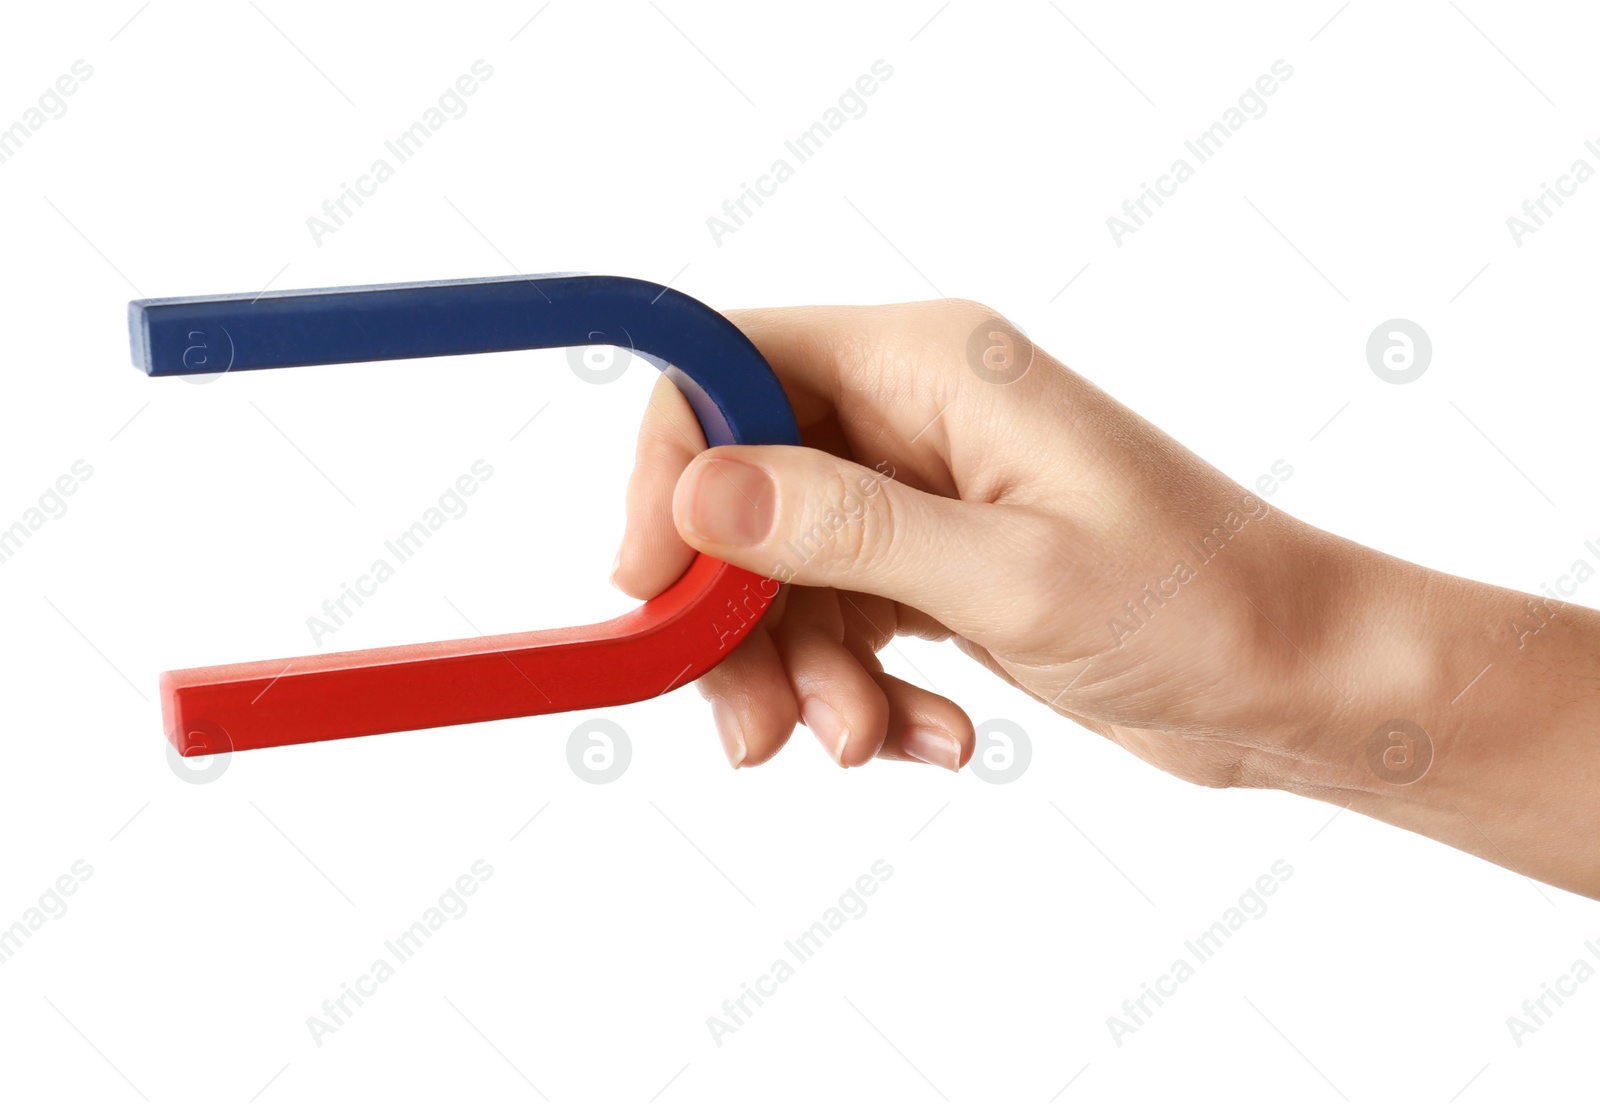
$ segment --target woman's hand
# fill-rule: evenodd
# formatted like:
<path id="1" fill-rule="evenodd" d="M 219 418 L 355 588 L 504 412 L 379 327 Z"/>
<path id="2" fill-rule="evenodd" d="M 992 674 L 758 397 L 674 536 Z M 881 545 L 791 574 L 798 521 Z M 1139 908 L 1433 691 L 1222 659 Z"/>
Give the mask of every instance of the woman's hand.
<path id="1" fill-rule="evenodd" d="M 885 673 L 875 654 L 898 633 L 951 640 L 1018 689 L 1173 774 L 1209 786 L 1276 787 L 1353 808 L 1582 894 L 1600 895 L 1600 613 L 1431 571 L 1321 531 L 1272 508 L 1055 360 L 982 305 L 945 301 L 882 307 L 822 307 L 738 312 L 732 316 L 773 364 L 795 409 L 806 447 L 732 446 L 707 450 L 687 403 L 665 380 L 656 390 L 641 434 L 615 582 L 635 597 L 655 595 L 682 572 L 696 549 L 786 583 L 767 615 L 730 657 L 699 680 L 735 766 L 765 762 L 802 719 L 843 767 L 884 756 L 958 769 L 973 755 L 974 727 L 957 703 Z"/>
<path id="2" fill-rule="evenodd" d="M 657 387 L 642 429 L 615 583 L 629 594 L 648 598 L 677 578 L 697 550 L 790 584 L 736 653 L 700 680 L 732 763 L 749 766 L 771 758 L 802 719 L 841 766 L 857 766 L 877 756 L 959 767 L 973 752 L 973 725 L 956 703 L 883 672 L 876 655 L 896 633 L 948 639 L 1018 688 L 1171 772 L 1214 786 L 1273 775 L 1281 751 L 1314 742 L 1312 705 L 1334 707 L 1340 696 L 1317 672 L 1328 643 L 1327 582 L 1341 582 L 1361 552 L 1284 516 L 1049 356 L 981 304 L 942 301 L 883 307 L 826 307 L 746 311 L 730 315 L 772 363 L 795 409 L 806 447 L 730 446 L 707 451 L 689 405 L 665 379 Z"/>

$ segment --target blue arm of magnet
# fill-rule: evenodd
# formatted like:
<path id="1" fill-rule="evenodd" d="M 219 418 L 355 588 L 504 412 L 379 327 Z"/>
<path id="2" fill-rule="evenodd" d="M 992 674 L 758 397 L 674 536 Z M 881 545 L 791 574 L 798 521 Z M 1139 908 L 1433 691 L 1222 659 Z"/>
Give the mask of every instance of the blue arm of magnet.
<path id="1" fill-rule="evenodd" d="M 532 277 L 508 277 L 135 301 L 128 305 L 133 363 L 150 376 L 204 375 L 221 372 L 609 344 L 637 353 L 665 372 L 690 402 L 709 444 L 800 444 L 793 412 L 778 380 L 756 347 L 725 317 L 684 293 L 650 282 L 615 276 L 560 275 Z"/>

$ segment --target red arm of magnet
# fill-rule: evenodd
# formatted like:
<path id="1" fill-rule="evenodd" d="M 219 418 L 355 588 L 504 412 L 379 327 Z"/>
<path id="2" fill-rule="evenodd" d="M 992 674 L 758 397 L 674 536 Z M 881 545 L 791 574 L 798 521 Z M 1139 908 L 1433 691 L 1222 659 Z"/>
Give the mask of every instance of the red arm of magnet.
<path id="1" fill-rule="evenodd" d="M 182 754 L 191 756 L 618 705 L 665 693 L 698 678 L 724 658 L 769 607 L 777 582 L 702 555 L 665 592 L 625 615 L 596 625 L 173 671 L 161 676 L 162 703 L 166 732 Z"/>

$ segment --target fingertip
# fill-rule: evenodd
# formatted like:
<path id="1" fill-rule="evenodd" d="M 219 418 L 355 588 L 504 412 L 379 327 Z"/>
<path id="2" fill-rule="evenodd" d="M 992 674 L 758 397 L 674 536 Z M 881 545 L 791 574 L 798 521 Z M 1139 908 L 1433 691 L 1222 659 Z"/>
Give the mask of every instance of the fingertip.
<path id="1" fill-rule="evenodd" d="M 886 673 L 876 673 L 874 678 L 888 700 L 891 714 L 888 727 L 888 736 L 878 754 L 880 758 L 916 761 L 940 767 L 951 772 L 959 771 L 969 762 L 975 750 L 975 727 L 964 710 L 949 699 Z"/>
<path id="2" fill-rule="evenodd" d="M 718 735 L 731 764 L 743 768 L 758 766 L 770 760 L 786 743 L 798 722 L 799 713 L 783 665 L 766 627 L 759 623 L 730 656 L 698 680 L 699 691 L 711 704 Z"/>
<path id="3" fill-rule="evenodd" d="M 743 734 L 743 725 L 736 708 L 724 697 L 712 697 L 709 701 L 712 708 L 713 718 L 726 755 L 732 767 L 737 769 L 743 766 L 748 754 L 748 745 Z"/>
<path id="4" fill-rule="evenodd" d="M 801 627 L 798 632 L 786 630 L 779 648 L 801 707 L 801 718 L 833 761 L 843 768 L 859 767 L 873 759 L 879 752 L 887 736 L 890 709 L 883 693 L 857 659 L 841 644 L 812 627 Z"/>

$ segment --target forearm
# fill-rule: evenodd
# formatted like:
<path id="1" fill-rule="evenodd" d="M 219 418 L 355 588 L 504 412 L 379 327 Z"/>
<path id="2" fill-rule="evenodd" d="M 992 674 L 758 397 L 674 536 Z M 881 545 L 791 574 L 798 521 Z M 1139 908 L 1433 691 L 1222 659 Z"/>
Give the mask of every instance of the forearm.
<path id="1" fill-rule="evenodd" d="M 1600 899 L 1600 612 L 1454 577 L 1362 549 L 1338 602 L 1330 678 L 1347 677 L 1347 687 L 1322 699 L 1338 736 L 1316 744 L 1320 752 L 1288 789 L 1330 801 L 1442 841 L 1542 881 Z"/>

